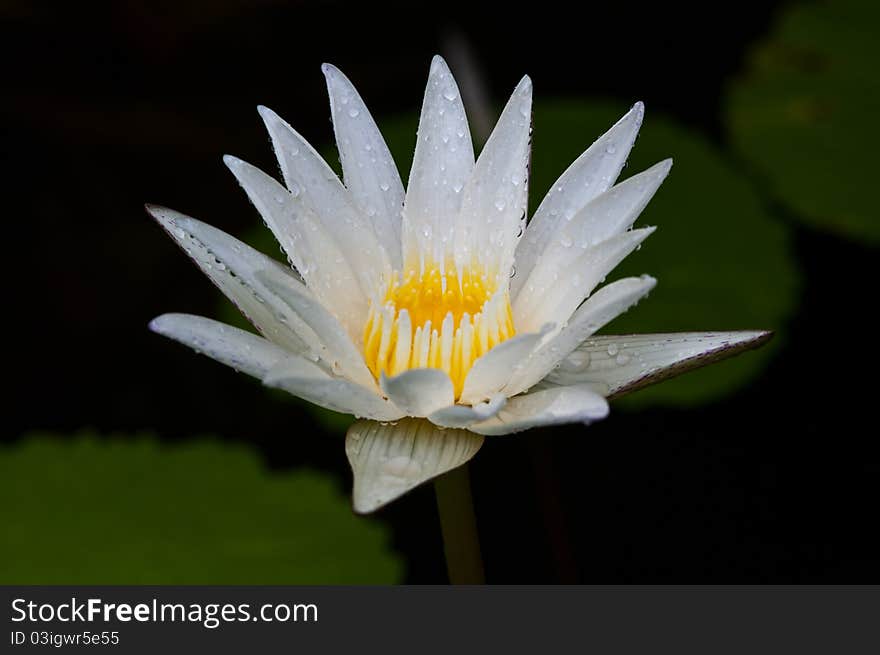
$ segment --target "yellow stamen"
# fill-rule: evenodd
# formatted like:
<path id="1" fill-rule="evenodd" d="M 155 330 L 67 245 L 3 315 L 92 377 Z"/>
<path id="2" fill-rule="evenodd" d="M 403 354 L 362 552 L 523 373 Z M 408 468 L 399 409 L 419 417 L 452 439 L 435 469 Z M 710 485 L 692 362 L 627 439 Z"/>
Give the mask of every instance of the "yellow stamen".
<path id="1" fill-rule="evenodd" d="M 510 302 L 506 289 L 499 291 L 496 279 L 476 267 L 458 270 L 452 265 L 444 271 L 434 264 L 421 271 L 410 271 L 404 275 L 394 273 L 380 305 L 373 305 L 364 328 L 364 356 L 371 371 L 378 380 L 382 372 L 390 376 L 412 368 L 438 368 L 444 370 L 453 381 L 456 400 L 460 396 L 466 375 L 476 359 L 515 334 Z"/>

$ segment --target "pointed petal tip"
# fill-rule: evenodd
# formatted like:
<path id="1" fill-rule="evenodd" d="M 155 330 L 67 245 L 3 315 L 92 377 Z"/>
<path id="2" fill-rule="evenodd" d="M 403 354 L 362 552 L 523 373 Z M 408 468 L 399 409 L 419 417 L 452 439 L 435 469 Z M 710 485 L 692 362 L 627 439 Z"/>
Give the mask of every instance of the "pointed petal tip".
<path id="1" fill-rule="evenodd" d="M 174 223 L 175 217 L 172 215 L 177 213 L 164 206 L 150 203 L 145 203 L 144 208 L 148 215 L 155 220 L 161 225 L 167 229 Z"/>
<path id="2" fill-rule="evenodd" d="M 223 154 L 222 159 L 223 163 L 230 169 L 240 166 L 242 162 L 242 160 L 232 155 L 228 154 Z"/>
<path id="3" fill-rule="evenodd" d="M 257 111 L 261 118 L 267 126 L 272 122 L 276 122 L 280 121 L 279 116 L 271 109 L 266 106 L 261 104 L 257 106 Z"/>
<path id="4" fill-rule="evenodd" d="M 673 165 L 673 158 L 667 158 L 653 165 L 650 170 L 652 169 L 656 171 L 661 178 L 665 178 L 669 173 Z"/>
<path id="5" fill-rule="evenodd" d="M 759 330 L 754 330 L 751 340 L 756 346 L 762 345 L 767 342 L 774 338 L 775 334 L 775 330 Z"/>
<path id="6" fill-rule="evenodd" d="M 148 329 L 153 332 L 158 334 L 162 334 L 163 325 L 165 321 L 163 320 L 168 314 L 164 314 L 150 320 L 148 324 Z"/>
<path id="7" fill-rule="evenodd" d="M 349 82 L 347 78 L 337 66 L 326 62 L 321 65 L 321 70 L 329 87 L 333 84 L 344 83 Z"/>

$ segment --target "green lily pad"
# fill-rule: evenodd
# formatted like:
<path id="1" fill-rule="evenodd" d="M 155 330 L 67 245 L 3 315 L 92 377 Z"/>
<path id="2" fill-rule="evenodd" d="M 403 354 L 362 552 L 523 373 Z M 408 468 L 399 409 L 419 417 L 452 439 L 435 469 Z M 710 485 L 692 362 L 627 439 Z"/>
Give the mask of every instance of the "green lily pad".
<path id="1" fill-rule="evenodd" d="M 389 533 L 381 522 L 353 516 L 349 500 L 329 477 L 316 472 L 268 473 L 252 449 L 202 438 L 179 445 L 164 444 L 149 436 L 99 438 L 89 433 L 66 439 L 46 434 L 33 434 L 0 448 L 0 519 L 4 527 L 4 538 L 0 543 L 0 583 L 9 584 L 388 584 L 400 581 L 403 563 L 389 548 Z"/>
<path id="2" fill-rule="evenodd" d="M 685 406 L 711 401 L 741 388 L 764 370 L 784 337 L 784 326 L 795 305 L 798 276 L 785 226 L 771 216 L 743 173 L 737 170 L 714 146 L 698 134 L 647 108 L 645 121 L 621 179 L 641 171 L 668 156 L 675 160 L 670 174 L 639 219 L 637 226 L 657 225 L 657 231 L 609 276 L 609 280 L 646 273 L 658 278 L 658 286 L 648 298 L 609 325 L 603 333 L 658 332 L 700 330 L 769 329 L 777 331 L 776 338 L 765 347 L 639 391 L 618 402 L 626 406 L 661 404 Z M 535 108 L 531 188 L 533 209 L 565 167 L 626 111 L 626 105 L 583 101 L 538 102 Z"/>
<path id="3" fill-rule="evenodd" d="M 880 78 L 876 75 L 880 60 L 876 26 L 880 23 L 880 7 L 876 3 L 854 0 L 789 7 L 769 37 L 753 49 L 745 72 L 729 89 L 726 119 L 732 144 L 767 184 L 772 194 L 793 212 L 794 217 L 836 234 L 880 244 L 880 222 L 873 193 L 875 170 L 873 159 L 880 146 L 880 134 L 873 126 L 880 109 Z"/>

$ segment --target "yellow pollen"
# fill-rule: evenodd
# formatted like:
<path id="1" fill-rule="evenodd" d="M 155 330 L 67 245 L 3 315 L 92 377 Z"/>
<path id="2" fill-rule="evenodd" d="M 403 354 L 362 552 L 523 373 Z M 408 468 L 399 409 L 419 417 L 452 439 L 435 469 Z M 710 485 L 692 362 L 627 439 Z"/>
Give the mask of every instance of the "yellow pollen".
<path id="1" fill-rule="evenodd" d="M 460 397 L 466 375 L 476 359 L 498 344 L 514 336 L 515 332 L 509 298 L 506 289 L 499 292 L 495 278 L 476 268 L 466 268 L 459 271 L 452 265 L 443 272 L 436 265 L 430 265 L 423 272 L 411 271 L 404 275 L 394 272 L 380 306 L 372 305 L 364 330 L 364 353 L 367 364 L 377 381 L 383 371 L 389 377 L 413 368 L 436 368 L 444 370 L 452 379 L 456 401 Z"/>

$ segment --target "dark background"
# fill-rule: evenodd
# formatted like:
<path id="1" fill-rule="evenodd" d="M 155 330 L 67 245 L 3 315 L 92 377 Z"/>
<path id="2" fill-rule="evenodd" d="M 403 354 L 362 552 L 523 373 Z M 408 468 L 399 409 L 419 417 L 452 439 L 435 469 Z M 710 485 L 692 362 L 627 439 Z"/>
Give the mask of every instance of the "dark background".
<path id="1" fill-rule="evenodd" d="M 272 470 L 309 466 L 330 473 L 344 490 L 351 484 L 340 437 L 331 435 L 302 407 L 146 331 L 148 319 L 169 310 L 216 316 L 218 295 L 142 210 L 143 202 L 163 203 L 240 235 L 255 226 L 256 215 L 219 159 L 224 152 L 242 154 L 269 172 L 276 169 L 254 106 L 266 103 L 318 144 L 332 137 L 320 63 L 334 62 L 355 82 L 375 116 L 417 111 L 431 55 L 440 52 L 454 65 L 462 43 L 467 44 L 495 102 L 502 102 L 524 71 L 536 82 L 536 95 L 640 99 L 725 148 L 720 106 L 726 82 L 743 66 L 745 54 L 787 5 L 771 2 L 732 6 L 611 3 L 536 3 L 528 8 L 471 3 L 404 4 L 206 0 L 198 2 L 0 3 L 3 98 L 4 261 L 13 310 L 7 314 L 5 441 L 13 443 L 35 427 L 67 434 L 87 426 L 103 433 L 152 429 L 170 442 L 205 433 L 256 446 Z M 744 390 L 701 409 L 622 412 L 588 430 L 565 428 L 490 441 L 470 466 L 489 582 L 692 583 L 877 583 L 880 579 L 880 540 L 875 533 L 879 453 L 873 425 L 872 323 L 857 320 L 876 295 L 872 282 L 876 249 L 805 227 L 776 208 L 779 219 L 789 223 L 802 278 L 798 312 L 788 327 L 788 338 L 764 376 Z M 405 558 L 407 583 L 443 582 L 445 573 L 433 494 L 428 485 L 379 514 L 392 526 L 394 546 Z"/>

